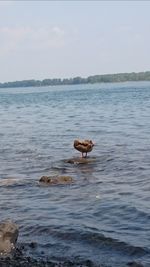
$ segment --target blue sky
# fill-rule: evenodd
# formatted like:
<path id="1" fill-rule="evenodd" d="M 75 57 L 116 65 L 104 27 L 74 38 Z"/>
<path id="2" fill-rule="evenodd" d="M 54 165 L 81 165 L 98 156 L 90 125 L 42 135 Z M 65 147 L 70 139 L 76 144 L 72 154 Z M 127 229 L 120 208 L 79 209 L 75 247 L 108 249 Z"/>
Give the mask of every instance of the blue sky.
<path id="1" fill-rule="evenodd" d="M 91 75 L 108 73 L 137 72 L 150 70 L 150 1 L 87 1 L 0 1 L 0 82 L 28 79 L 63 78 L 68 78 L 78 76 L 86 77 Z"/>

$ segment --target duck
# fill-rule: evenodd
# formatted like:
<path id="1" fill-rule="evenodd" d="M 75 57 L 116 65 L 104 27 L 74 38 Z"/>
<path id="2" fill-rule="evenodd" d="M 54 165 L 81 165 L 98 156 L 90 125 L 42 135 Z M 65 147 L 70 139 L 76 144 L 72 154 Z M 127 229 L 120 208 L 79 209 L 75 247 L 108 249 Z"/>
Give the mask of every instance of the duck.
<path id="1" fill-rule="evenodd" d="M 82 158 L 86 158 L 87 157 L 87 153 L 91 152 L 93 148 L 94 144 L 95 145 L 92 140 L 74 140 L 74 148 L 82 153 Z"/>

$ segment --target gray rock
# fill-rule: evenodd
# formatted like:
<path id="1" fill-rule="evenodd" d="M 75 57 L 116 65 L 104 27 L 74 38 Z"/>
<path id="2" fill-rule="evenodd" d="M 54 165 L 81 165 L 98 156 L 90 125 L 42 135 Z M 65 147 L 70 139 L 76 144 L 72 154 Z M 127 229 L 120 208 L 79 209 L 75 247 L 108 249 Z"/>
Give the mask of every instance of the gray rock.
<path id="1" fill-rule="evenodd" d="M 18 235 L 19 234 L 18 227 L 15 223 L 8 221 L 0 223 L 0 253 L 6 253 L 6 254 L 11 252 L 15 247 L 17 241 Z"/>
<path id="2" fill-rule="evenodd" d="M 77 157 L 75 158 L 71 158 L 67 160 L 66 159 L 66 163 L 77 164 L 86 164 L 95 162 L 96 159 L 94 158 L 87 158 Z"/>

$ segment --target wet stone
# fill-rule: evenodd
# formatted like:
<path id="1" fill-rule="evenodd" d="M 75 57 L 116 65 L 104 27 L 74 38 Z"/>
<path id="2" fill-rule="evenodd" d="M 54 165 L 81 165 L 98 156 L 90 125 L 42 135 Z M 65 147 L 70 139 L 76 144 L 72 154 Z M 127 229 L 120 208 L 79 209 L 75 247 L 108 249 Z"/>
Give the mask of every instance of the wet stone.
<path id="1" fill-rule="evenodd" d="M 36 242 L 32 242 L 29 244 L 30 248 L 35 249 L 37 247 L 37 243 Z"/>
<path id="2" fill-rule="evenodd" d="M 0 253 L 3 254 L 3 253 L 6 254 L 11 252 L 15 247 L 17 241 L 18 235 L 19 234 L 18 227 L 15 223 L 8 221 L 0 223 Z"/>
<path id="3" fill-rule="evenodd" d="M 59 185 L 64 184 L 62 185 L 66 184 L 69 184 L 73 182 L 73 178 L 70 176 L 42 176 L 39 181 L 41 183 L 48 185 Z"/>
<path id="4" fill-rule="evenodd" d="M 142 263 L 137 262 L 133 261 L 132 261 L 127 264 L 127 265 L 131 267 L 144 267 Z"/>
<path id="5" fill-rule="evenodd" d="M 75 164 L 86 164 L 95 162 L 97 160 L 94 158 L 84 158 L 78 157 L 76 158 L 72 158 L 68 159 L 65 161 L 66 163 Z"/>

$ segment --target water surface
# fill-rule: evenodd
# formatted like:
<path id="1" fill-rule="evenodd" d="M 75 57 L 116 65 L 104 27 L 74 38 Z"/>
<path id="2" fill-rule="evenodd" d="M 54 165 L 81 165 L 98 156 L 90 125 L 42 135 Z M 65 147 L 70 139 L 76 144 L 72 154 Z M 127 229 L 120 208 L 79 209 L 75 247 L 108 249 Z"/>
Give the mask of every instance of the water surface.
<path id="1" fill-rule="evenodd" d="M 127 266 L 128 262 L 134 261 L 141 262 L 146 266 L 150 266 L 150 143 L 149 139 L 150 127 L 150 82 L 132 83 L 83 85 L 46 87 L 40 88 L 20 88 L 0 89 L 0 210 L 1 220 L 9 218 L 15 221 L 20 226 L 19 243 L 24 244 L 27 254 L 31 254 L 35 257 L 46 257 L 56 259 L 90 259 L 96 264 L 102 263 L 107 266 Z M 73 140 L 77 138 L 93 139 L 96 143 L 93 151 L 89 154 L 89 158 L 95 158 L 94 162 L 87 164 L 69 164 L 64 160 L 81 155 L 73 147 Z M 47 187 L 39 185 L 38 180 L 42 175 L 69 175 L 73 177 L 74 184 Z M 33 249 L 28 245 L 33 241 L 37 243 L 37 247 Z"/>

